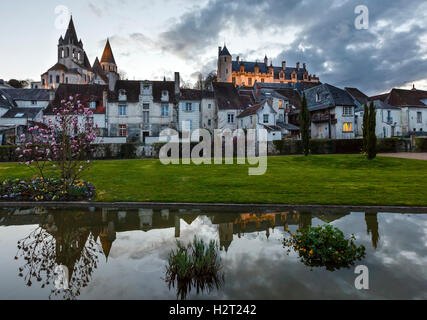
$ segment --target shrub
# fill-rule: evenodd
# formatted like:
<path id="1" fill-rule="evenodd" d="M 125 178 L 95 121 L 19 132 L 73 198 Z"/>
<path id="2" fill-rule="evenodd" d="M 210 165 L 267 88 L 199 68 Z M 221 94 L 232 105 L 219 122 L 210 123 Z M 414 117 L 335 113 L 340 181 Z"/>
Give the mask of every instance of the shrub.
<path id="1" fill-rule="evenodd" d="M 16 179 L 14 180 L 5 180 L 0 185 L 0 201 L 29 201 L 33 202 L 44 201 L 81 201 L 94 199 L 96 194 L 94 186 L 86 182 L 81 181 L 77 182 L 68 188 L 61 179 L 49 179 L 37 178 L 29 181 Z"/>
<path id="2" fill-rule="evenodd" d="M 415 148 L 416 152 L 427 152 L 427 138 L 416 138 L 415 143 Z"/>
<path id="3" fill-rule="evenodd" d="M 120 146 L 120 158 L 123 159 L 132 159 L 136 158 L 136 153 L 137 145 L 133 143 L 125 143 Z"/>
<path id="4" fill-rule="evenodd" d="M 17 156 L 15 150 L 16 150 L 16 146 L 8 145 L 6 146 L 0 146 L 0 161 L 3 162 L 12 162 L 17 161 Z"/>
<path id="5" fill-rule="evenodd" d="M 354 242 L 355 238 L 353 234 L 350 239 L 346 239 L 342 231 L 337 228 L 330 225 L 302 228 L 292 235 L 290 232 L 290 239 L 284 239 L 284 245 L 288 250 L 289 254 L 292 249 L 299 254 L 302 263 L 310 267 L 321 267 L 325 266 L 327 270 L 334 271 L 343 268 L 348 268 L 353 265 L 356 260 L 362 260 L 365 256 L 365 246 L 357 247 Z"/>
<path id="6" fill-rule="evenodd" d="M 220 274 L 221 264 L 218 252 L 218 246 L 216 242 L 212 241 L 208 244 L 200 240 L 195 237 L 192 243 L 187 246 L 185 246 L 177 240 L 177 250 L 172 250 L 169 256 L 165 279 L 169 286 L 169 290 L 177 284 L 177 296 L 184 300 L 194 286 L 198 294 L 205 291 L 209 292 L 215 288 L 219 289 L 223 282 L 223 275 Z"/>

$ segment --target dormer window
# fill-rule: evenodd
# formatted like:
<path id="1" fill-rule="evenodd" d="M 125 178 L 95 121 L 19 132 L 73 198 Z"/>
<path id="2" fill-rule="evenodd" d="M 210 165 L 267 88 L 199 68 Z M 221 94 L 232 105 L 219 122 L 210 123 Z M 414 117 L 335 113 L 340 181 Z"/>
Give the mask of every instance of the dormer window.
<path id="1" fill-rule="evenodd" d="M 320 94 L 318 93 L 316 93 L 316 102 L 320 102 L 321 100 Z"/>
<path id="2" fill-rule="evenodd" d="M 122 89 L 120 89 L 119 92 L 119 101 L 126 101 L 127 99 L 126 90 Z"/>

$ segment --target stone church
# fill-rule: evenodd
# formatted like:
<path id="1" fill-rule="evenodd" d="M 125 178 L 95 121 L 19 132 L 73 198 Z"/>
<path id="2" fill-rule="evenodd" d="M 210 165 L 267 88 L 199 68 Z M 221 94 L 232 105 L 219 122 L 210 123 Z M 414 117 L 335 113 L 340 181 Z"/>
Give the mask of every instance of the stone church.
<path id="1" fill-rule="evenodd" d="M 111 91 L 113 90 L 116 82 L 119 78 L 117 66 L 114 57 L 109 40 L 108 39 L 100 62 L 98 56 L 92 66 L 90 63 L 88 57 L 84 49 L 82 40 L 78 39 L 72 16 L 71 18 L 64 38 L 61 36 L 58 42 L 58 59 L 57 63 L 41 76 L 42 87 L 48 89 L 57 89 L 60 84 L 94 84 L 109 85 Z"/>
<path id="2" fill-rule="evenodd" d="M 234 61 L 226 46 L 223 47 L 225 48 L 219 47 L 218 56 L 218 68 L 217 73 L 218 77 L 217 81 L 220 82 L 232 83 L 236 86 L 245 86 L 252 87 L 256 82 L 261 83 L 296 83 L 300 82 L 307 83 L 320 83 L 319 78 L 314 75 L 309 74 L 305 63 L 301 66 L 299 62 L 297 62 L 295 67 L 290 67 L 286 65 L 286 61 L 282 61 L 282 66 L 273 66 L 266 55 L 262 62 L 251 62 L 243 61 L 238 57 Z"/>

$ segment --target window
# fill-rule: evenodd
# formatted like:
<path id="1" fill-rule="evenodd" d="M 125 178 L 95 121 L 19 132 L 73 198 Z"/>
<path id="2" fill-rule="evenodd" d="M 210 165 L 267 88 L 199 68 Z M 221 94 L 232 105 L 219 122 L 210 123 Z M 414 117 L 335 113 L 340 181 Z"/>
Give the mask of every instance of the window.
<path id="1" fill-rule="evenodd" d="M 236 82 L 236 78 L 234 77 L 232 77 L 232 83 L 235 84 Z"/>
<path id="2" fill-rule="evenodd" d="M 127 137 L 127 125 L 119 125 L 119 136 L 122 137 Z"/>
<path id="3" fill-rule="evenodd" d="M 15 118 L 20 118 L 24 117 L 24 114 L 22 113 L 17 113 L 15 116 Z"/>
<path id="4" fill-rule="evenodd" d="M 188 112 L 192 112 L 193 111 L 192 108 L 192 103 L 186 103 L 184 107 L 184 111 Z"/>
<path id="5" fill-rule="evenodd" d="M 54 83 L 53 82 L 53 77 L 51 74 L 49 77 L 50 84 Z"/>
<path id="6" fill-rule="evenodd" d="M 252 84 L 252 78 L 248 78 L 248 85 L 251 86 Z"/>
<path id="7" fill-rule="evenodd" d="M 417 123 L 422 123 L 422 112 L 417 112 Z"/>
<path id="8" fill-rule="evenodd" d="M 210 104 L 208 104 L 208 109 L 211 109 L 212 107 L 212 105 Z"/>
<path id="9" fill-rule="evenodd" d="M 352 132 L 352 124 L 351 122 L 347 122 L 343 124 L 343 132 Z"/>
<path id="10" fill-rule="evenodd" d="M 97 102 L 94 101 L 90 102 L 90 109 L 96 109 L 96 103 Z"/>
<path id="11" fill-rule="evenodd" d="M 170 116 L 169 115 L 169 105 L 162 105 L 162 109 L 161 113 L 162 111 L 161 115 L 164 117 Z"/>
<path id="12" fill-rule="evenodd" d="M 68 84 L 68 77 L 66 77 L 65 80 L 66 84 Z"/>
<path id="13" fill-rule="evenodd" d="M 387 111 L 387 121 L 388 123 L 392 123 L 393 121 L 391 114 L 391 111 Z"/>
<path id="14" fill-rule="evenodd" d="M 126 116 L 127 114 L 127 106 L 125 105 L 119 105 L 119 116 Z"/>
<path id="15" fill-rule="evenodd" d="M 45 79 L 42 79 L 42 85 L 45 86 Z"/>
<path id="16" fill-rule="evenodd" d="M 143 110 L 149 110 L 150 109 L 150 105 L 148 104 L 143 104 Z"/>
<path id="17" fill-rule="evenodd" d="M 316 102 L 320 102 L 321 101 L 320 94 L 318 93 L 316 93 Z"/>
<path id="18" fill-rule="evenodd" d="M 263 77 L 261 80 L 261 83 L 264 83 L 265 81 L 265 79 Z"/>
<path id="19" fill-rule="evenodd" d="M 211 126 L 212 122 L 210 118 L 208 121 L 208 126 Z"/>
<path id="20" fill-rule="evenodd" d="M 60 83 L 60 77 L 58 74 L 56 77 L 56 83 Z"/>
<path id="21" fill-rule="evenodd" d="M 37 105 L 37 101 L 34 100 L 32 101 L 31 102 L 32 105 Z"/>
<path id="22" fill-rule="evenodd" d="M 250 123 L 253 124 L 253 116 L 250 116 Z"/>
<path id="23" fill-rule="evenodd" d="M 279 122 L 284 122 L 284 118 L 283 114 L 279 114 Z"/>
<path id="24" fill-rule="evenodd" d="M 241 126 L 243 129 L 243 119 L 241 119 Z"/>
<path id="25" fill-rule="evenodd" d="M 234 123 L 234 119 L 235 115 L 233 114 L 228 114 L 228 122 L 229 124 L 233 124 Z"/>
<path id="26" fill-rule="evenodd" d="M 353 110 L 352 112 L 353 108 L 351 107 L 343 107 L 343 116 L 352 116 L 353 114 Z"/>
<path id="27" fill-rule="evenodd" d="M 269 115 L 268 114 L 264 114 L 263 119 L 264 123 L 269 123 Z"/>
<path id="28" fill-rule="evenodd" d="M 143 111 L 143 123 L 149 123 L 149 111 Z"/>

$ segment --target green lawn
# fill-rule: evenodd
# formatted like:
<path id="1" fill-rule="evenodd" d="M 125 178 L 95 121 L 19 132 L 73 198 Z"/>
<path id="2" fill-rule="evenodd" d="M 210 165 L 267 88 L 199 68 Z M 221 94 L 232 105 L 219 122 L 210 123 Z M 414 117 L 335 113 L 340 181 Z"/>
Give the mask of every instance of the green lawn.
<path id="1" fill-rule="evenodd" d="M 85 180 L 92 182 L 98 190 L 97 201 L 116 202 L 130 201 L 135 202 L 186 202 L 267 203 L 300 204 L 388 205 L 427 206 L 427 161 L 379 157 L 371 162 L 358 155 L 328 155 L 326 156 L 311 156 L 306 158 L 302 156 L 270 157 L 268 161 L 268 172 L 263 176 L 248 176 L 248 166 L 236 165 L 205 166 L 187 165 L 174 165 L 164 166 L 157 160 L 97 161 L 86 175 Z M 0 180 L 8 177 L 13 178 L 31 177 L 33 173 L 26 168 L 17 164 L 0 164 Z"/>

